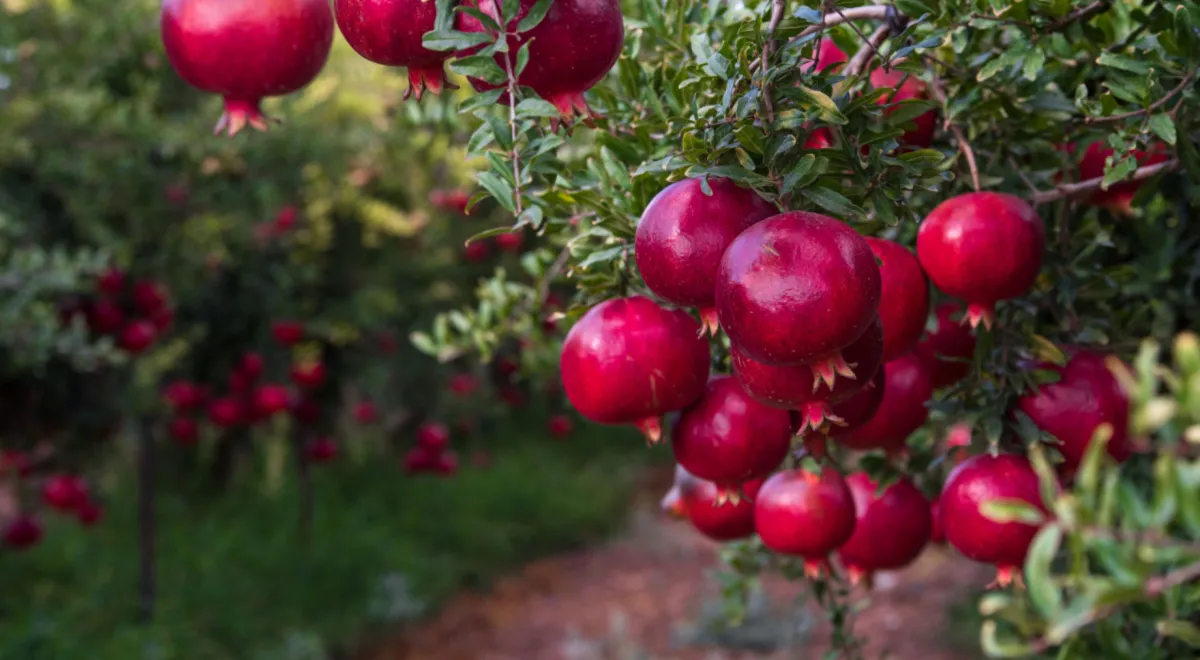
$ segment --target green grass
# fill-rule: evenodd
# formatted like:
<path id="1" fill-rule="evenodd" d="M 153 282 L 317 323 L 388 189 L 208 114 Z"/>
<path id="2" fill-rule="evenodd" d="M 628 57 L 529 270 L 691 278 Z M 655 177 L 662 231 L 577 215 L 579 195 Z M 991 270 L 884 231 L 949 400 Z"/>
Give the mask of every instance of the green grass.
<path id="1" fill-rule="evenodd" d="M 315 471 L 316 513 L 311 541 L 299 544 L 296 528 L 296 493 L 288 486 L 274 496 L 265 495 L 259 482 L 248 477 L 219 498 L 185 498 L 163 483 L 159 507 L 159 596 L 155 621 L 149 626 L 137 625 L 135 500 L 132 486 L 117 486 L 107 493 L 108 517 L 94 530 L 84 531 L 70 520 L 49 520 L 47 540 L 30 552 L 0 554 L 0 659 L 97 660 L 261 658 L 322 658 L 322 652 L 304 653 L 302 648 L 345 648 L 364 635 L 430 610 L 461 587 L 485 584 L 492 576 L 532 558 L 584 545 L 611 533 L 624 517 L 638 465 L 663 454 L 646 450 L 634 433 L 602 427 L 582 427 L 570 441 L 556 442 L 543 437 L 538 425 L 535 431 L 504 430 L 488 435 L 495 463 L 483 469 L 466 464 L 455 478 L 407 477 L 392 459 L 374 458 L 356 466 L 347 461 Z M 398 575 L 410 586 L 410 596 L 395 588 Z"/>

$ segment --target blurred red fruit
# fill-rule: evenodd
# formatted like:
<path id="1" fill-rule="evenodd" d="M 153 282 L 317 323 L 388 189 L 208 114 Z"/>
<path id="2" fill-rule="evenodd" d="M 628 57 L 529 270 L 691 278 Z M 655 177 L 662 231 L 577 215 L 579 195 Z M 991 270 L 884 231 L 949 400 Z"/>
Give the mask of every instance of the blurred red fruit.
<path id="1" fill-rule="evenodd" d="M 103 509 L 98 505 L 90 501 L 85 501 L 80 505 L 76 511 L 77 518 L 82 525 L 86 527 L 91 527 L 100 521 L 103 515 Z"/>
<path id="2" fill-rule="evenodd" d="M 165 307 L 167 302 L 166 293 L 160 285 L 152 281 L 142 280 L 134 283 L 131 295 L 135 308 L 144 315 L 152 315 Z"/>
<path id="3" fill-rule="evenodd" d="M 293 417 L 302 424 L 314 424 L 319 421 L 321 414 L 320 408 L 316 401 L 310 398 L 303 396 L 292 398 L 290 409 Z"/>
<path id="4" fill-rule="evenodd" d="M 111 267 L 100 274 L 97 280 L 96 288 L 98 292 L 108 296 L 118 296 L 124 292 L 126 281 L 126 274 L 124 270 L 115 267 Z"/>
<path id="5" fill-rule="evenodd" d="M 86 311 L 86 319 L 90 329 L 94 333 L 104 335 L 112 335 L 121 329 L 125 322 L 125 315 L 121 307 L 114 302 L 107 300 L 99 300 L 90 305 Z"/>
<path id="6" fill-rule="evenodd" d="M 519 252 L 524 242 L 524 234 L 519 231 L 513 231 L 499 234 L 494 237 L 495 243 L 499 249 L 506 252 L 515 253 Z"/>
<path id="7" fill-rule="evenodd" d="M 309 362 L 307 363 L 300 363 L 293 365 L 290 376 L 292 381 L 299 387 L 303 389 L 316 389 L 324 382 L 326 375 L 326 370 L 324 364 L 320 362 Z"/>
<path id="8" fill-rule="evenodd" d="M 497 373 L 500 377 L 506 380 L 517 374 L 520 370 L 520 364 L 515 360 L 508 357 L 500 357 L 496 359 L 495 365 Z"/>
<path id="9" fill-rule="evenodd" d="M 517 386 L 509 385 L 500 389 L 499 395 L 502 401 L 511 408 L 516 409 L 524 408 L 528 402 L 528 398 L 523 390 Z"/>
<path id="10" fill-rule="evenodd" d="M 152 345 L 157 337 L 158 330 L 152 322 L 144 319 L 138 319 L 131 322 L 123 328 L 117 342 L 122 349 L 132 354 L 140 354 Z"/>
<path id="11" fill-rule="evenodd" d="M 36 518 L 28 515 L 20 515 L 9 523 L 5 529 L 2 536 L 4 544 L 16 550 L 26 549 L 35 545 L 40 542 L 44 534 L 42 526 Z"/>
<path id="12" fill-rule="evenodd" d="M 296 223 L 298 215 L 298 210 L 295 206 L 287 205 L 280 209 L 276 216 L 273 227 L 276 233 L 281 234 L 285 233 L 293 229 Z"/>
<path id="13" fill-rule="evenodd" d="M 432 453 L 440 453 L 447 447 L 450 439 L 450 434 L 448 429 L 443 424 L 436 422 L 422 424 L 417 433 L 417 442 L 420 447 Z"/>
<path id="14" fill-rule="evenodd" d="M 230 373 L 228 378 L 229 388 L 232 393 L 241 395 L 247 393 L 250 389 L 253 383 L 245 374 L 237 369 Z"/>
<path id="15" fill-rule="evenodd" d="M 170 407 L 176 412 L 190 411 L 202 405 L 206 397 L 203 388 L 192 382 L 184 380 L 170 382 L 163 390 L 163 397 Z"/>
<path id="16" fill-rule="evenodd" d="M 247 379 L 251 381 L 257 380 L 261 375 L 265 365 L 265 361 L 261 354 L 251 351 L 244 353 L 239 362 L 236 370 Z"/>
<path id="17" fill-rule="evenodd" d="M 149 320 L 153 323 L 159 334 L 165 333 L 172 325 L 175 317 L 175 312 L 169 307 L 164 307 L 149 316 Z"/>
<path id="18" fill-rule="evenodd" d="M 459 465 L 458 455 L 451 451 L 446 451 L 437 456 L 434 466 L 435 471 L 443 476 L 452 476 L 458 471 Z"/>
<path id="19" fill-rule="evenodd" d="M 476 264 L 484 262 L 489 256 L 490 252 L 488 242 L 485 240 L 481 239 L 470 242 L 464 247 L 462 255 L 464 260 L 468 263 Z"/>
<path id="20" fill-rule="evenodd" d="M 411 449 L 406 453 L 403 462 L 403 466 L 406 472 L 411 473 L 417 473 L 429 471 L 434 469 L 438 462 L 439 454 L 424 447 L 419 446 Z"/>
<path id="21" fill-rule="evenodd" d="M 73 511 L 86 501 L 88 496 L 86 483 L 76 475 L 56 474 L 48 477 L 43 487 L 43 500 L 48 506 L 61 511 Z"/>
<path id="22" fill-rule="evenodd" d="M 176 417 L 170 421 L 168 429 L 169 433 L 174 441 L 181 445 L 188 446 L 193 445 L 198 441 L 199 435 L 199 427 L 197 422 L 193 419 L 186 417 Z"/>
<path id="23" fill-rule="evenodd" d="M 26 454 L 17 450 L 5 450 L 0 452 L 0 478 L 13 474 L 20 476 L 28 476 L 32 470 L 32 462 Z"/>
<path id="24" fill-rule="evenodd" d="M 429 200 L 432 205 L 440 209 L 465 214 L 471 196 L 466 191 L 458 190 L 432 190 L 429 195 Z"/>
<path id="25" fill-rule="evenodd" d="M 547 429 L 551 437 L 555 439 L 564 439 L 568 437 L 572 434 L 574 425 L 571 417 L 565 414 L 558 414 L 549 418 L 547 422 Z"/>
<path id="26" fill-rule="evenodd" d="M 253 413 L 257 419 L 265 419 L 288 409 L 291 395 L 287 388 L 281 385 L 273 384 L 267 384 L 254 389 L 252 400 Z"/>
<path id="27" fill-rule="evenodd" d="M 472 374 L 463 373 L 452 376 L 449 382 L 449 388 L 452 393 L 460 397 L 465 397 L 475 392 L 479 384 L 478 379 Z"/>
<path id="28" fill-rule="evenodd" d="M 237 399 L 230 397 L 224 397 L 213 400 L 208 406 L 208 417 L 216 425 L 223 428 L 231 428 L 236 426 L 244 420 L 244 412 L 242 403 Z"/>
<path id="29" fill-rule="evenodd" d="M 370 424 L 376 421 L 378 417 L 378 408 L 372 401 L 361 401 L 356 404 L 353 410 L 353 415 L 356 421 L 360 424 Z"/>
<path id="30" fill-rule="evenodd" d="M 335 441 L 329 437 L 321 437 L 308 443 L 306 450 L 307 459 L 311 462 L 317 464 L 322 464 L 331 462 L 338 456 L 338 447 Z"/>
<path id="31" fill-rule="evenodd" d="M 299 343 L 304 339 L 305 331 L 304 325 L 301 322 L 292 320 L 280 320 L 272 322 L 271 328 L 272 335 L 276 342 L 284 346 L 292 346 Z"/>

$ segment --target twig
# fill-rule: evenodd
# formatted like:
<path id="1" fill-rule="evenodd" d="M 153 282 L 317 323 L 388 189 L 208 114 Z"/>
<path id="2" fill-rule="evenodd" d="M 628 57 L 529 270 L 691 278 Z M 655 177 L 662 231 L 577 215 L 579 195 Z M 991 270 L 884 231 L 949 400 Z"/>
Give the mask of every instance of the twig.
<path id="1" fill-rule="evenodd" d="M 1079 196 L 1100 189 L 1103 181 L 1103 176 L 1075 183 L 1060 184 L 1050 191 L 1034 193 L 1032 200 L 1035 205 L 1045 204 L 1067 198 Z M 1161 173 L 1176 169 L 1180 164 L 1179 160 L 1174 159 L 1169 161 L 1149 166 L 1139 168 L 1129 177 L 1120 182 L 1136 182 L 1151 178 Z"/>
<path id="2" fill-rule="evenodd" d="M 517 81 L 512 62 L 511 49 L 505 52 L 504 61 L 507 80 L 510 132 L 513 147 L 511 153 L 513 168 L 515 205 L 518 216 L 523 212 L 521 189 L 520 160 L 520 153 L 517 147 L 518 131 L 516 112 L 516 101 Z"/>
<path id="3" fill-rule="evenodd" d="M 835 9 L 835 13 L 827 13 L 823 14 L 821 23 L 807 28 L 799 33 L 794 39 L 800 39 L 841 24 L 858 20 L 868 20 L 883 21 L 887 19 L 888 7 L 880 5 L 867 6 L 842 9 Z"/>
<path id="4" fill-rule="evenodd" d="M 872 57 L 877 54 L 877 50 L 887 38 L 890 33 L 890 26 L 885 24 L 878 27 L 868 40 L 864 47 L 860 48 L 847 65 L 844 74 L 846 78 L 851 78 L 862 73 L 869 63 Z"/>
<path id="5" fill-rule="evenodd" d="M 1174 88 L 1167 92 L 1164 97 L 1156 101 L 1146 108 L 1135 111 L 1100 117 L 1088 117 L 1084 119 L 1084 124 L 1097 124 L 1115 122 L 1150 114 L 1167 103 L 1174 97 L 1185 89 L 1195 79 L 1197 72 L 1192 71 Z"/>
<path id="6" fill-rule="evenodd" d="M 1167 573 L 1163 576 L 1147 580 L 1145 590 L 1148 596 L 1156 597 L 1172 588 L 1179 586 L 1200 578 L 1200 562 L 1196 562 Z"/>
<path id="7" fill-rule="evenodd" d="M 1038 30 L 1039 34 L 1048 34 L 1056 32 L 1074 23 L 1084 21 L 1097 14 L 1105 12 L 1109 9 L 1111 4 L 1110 0 L 1098 0 L 1090 5 L 1083 7 L 1072 12 Z"/>
<path id="8" fill-rule="evenodd" d="M 761 56 L 761 67 L 763 74 L 762 90 L 767 112 L 767 118 L 770 123 L 774 123 L 774 110 L 766 78 L 768 66 L 768 60 L 774 45 L 773 35 L 781 21 L 786 8 L 786 0 L 772 0 L 772 8 L 770 20 L 767 28 Z"/>
<path id="9" fill-rule="evenodd" d="M 929 88 L 932 95 L 943 107 L 946 117 L 943 123 L 943 127 L 951 131 L 955 138 L 959 148 L 967 162 L 975 192 L 980 191 L 981 187 L 978 167 L 974 152 L 962 129 L 951 121 L 948 110 L 948 100 L 939 78 L 935 72 L 932 76 Z"/>

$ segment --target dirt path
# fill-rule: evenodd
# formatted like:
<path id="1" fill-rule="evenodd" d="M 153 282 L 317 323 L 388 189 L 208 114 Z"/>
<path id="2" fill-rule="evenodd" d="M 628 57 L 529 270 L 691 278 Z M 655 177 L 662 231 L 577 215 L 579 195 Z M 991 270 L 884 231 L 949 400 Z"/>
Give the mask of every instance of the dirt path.
<path id="1" fill-rule="evenodd" d="M 696 623 L 713 617 L 719 604 L 720 585 L 714 573 L 720 566 L 716 545 L 703 539 L 684 523 L 669 522 L 657 513 L 656 503 L 647 497 L 636 510 L 626 534 L 604 546 L 536 562 L 497 583 L 488 593 L 459 595 L 431 620 L 364 655 L 363 660 L 766 660 L 817 660 L 827 648 L 823 619 L 810 607 L 798 608 L 794 605 L 800 586 L 769 579 L 748 625 L 716 641 Z M 949 608 L 962 600 L 972 587 L 986 583 L 989 571 L 935 548 L 902 573 L 879 576 L 870 606 L 858 616 L 857 629 L 868 637 L 867 658 L 887 657 L 899 660 L 967 660 L 978 656 L 952 648 L 947 638 Z"/>

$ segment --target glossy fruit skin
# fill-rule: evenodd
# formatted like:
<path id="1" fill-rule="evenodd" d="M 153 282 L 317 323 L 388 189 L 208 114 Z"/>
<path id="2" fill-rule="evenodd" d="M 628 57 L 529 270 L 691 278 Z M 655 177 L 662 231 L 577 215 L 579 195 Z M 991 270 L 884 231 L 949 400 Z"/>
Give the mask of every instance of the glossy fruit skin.
<path id="1" fill-rule="evenodd" d="M 960 362 L 946 358 L 959 358 L 971 361 L 975 352 L 976 338 L 969 324 L 960 321 L 963 311 L 961 305 L 954 303 L 942 303 L 936 307 L 937 325 L 936 329 L 919 342 L 915 352 L 929 367 L 934 388 L 939 389 L 958 383 L 970 372 L 971 366 L 968 362 Z"/>
<path id="2" fill-rule="evenodd" d="M 208 406 L 208 414 L 210 421 L 217 426 L 223 428 L 231 428 L 239 425 L 244 422 L 246 412 L 242 403 L 238 399 L 230 397 L 223 397 L 211 401 Z"/>
<path id="3" fill-rule="evenodd" d="M 932 397 L 933 389 L 928 367 L 917 357 L 911 353 L 884 365 L 885 383 L 883 399 L 878 409 L 871 419 L 855 430 L 838 437 L 838 441 L 846 447 L 857 450 L 883 449 L 893 453 L 904 449 L 908 436 L 922 426 L 928 418 L 929 411 L 924 404 Z"/>
<path id="4" fill-rule="evenodd" d="M 583 417 L 604 424 L 636 424 L 688 406 L 705 393 L 710 367 L 709 343 L 700 335 L 701 328 L 693 318 L 681 310 L 669 310 L 642 295 L 604 301 L 590 310 L 569 330 L 563 345 L 560 362 L 561 378 L 567 398 Z"/>
<path id="5" fill-rule="evenodd" d="M 535 28 L 509 40 L 512 54 L 531 39 L 528 64 L 518 78 L 519 84 L 533 88 L 542 98 L 554 104 L 562 116 L 569 117 L 577 110 L 590 115 L 583 93 L 599 82 L 618 61 L 624 42 L 624 27 L 619 0 L 555 0 L 544 18 Z M 456 26 L 459 31 L 473 33 L 484 32 L 485 28 L 476 18 L 461 12 L 456 18 Z M 470 0 L 486 15 L 498 21 L 500 4 L 494 0 Z M 537 0 L 520 0 L 520 8 L 517 16 L 507 28 L 511 31 L 535 4 Z M 494 88 L 483 81 L 472 79 L 471 83 L 478 90 Z M 503 55 L 497 55 L 497 62 L 504 68 Z M 508 103 L 503 96 L 500 102 Z"/>
<path id="6" fill-rule="evenodd" d="M 228 127 L 231 135 L 236 133 L 247 123 L 265 129 L 265 120 L 258 105 L 263 97 L 291 94 L 308 85 L 324 66 L 332 45 L 334 20 L 328 0 L 257 0 L 253 2 L 230 2 L 226 0 L 164 0 L 161 15 L 161 32 L 168 59 L 175 70 L 189 85 L 225 97 L 226 112 L 217 128 L 217 133 Z"/>
<path id="7" fill-rule="evenodd" d="M 442 452 L 448 446 L 450 439 L 450 433 L 446 426 L 440 423 L 435 423 L 422 424 L 417 431 L 417 442 L 420 447 L 434 454 Z"/>
<path id="8" fill-rule="evenodd" d="M 427 87 L 432 93 L 439 94 L 445 85 L 444 63 L 450 53 L 427 50 L 422 44 L 423 35 L 435 29 L 436 3 L 425 0 L 336 0 L 334 6 L 337 25 L 349 45 L 361 56 L 370 61 L 387 66 L 402 66 L 408 68 L 409 86 L 405 99 L 411 92 L 419 100 Z"/>
<path id="9" fill-rule="evenodd" d="M 163 397 L 175 412 L 187 412 L 198 408 L 203 405 L 206 398 L 205 389 L 190 381 L 174 381 L 166 386 L 163 391 Z"/>
<path id="10" fill-rule="evenodd" d="M 638 268 L 648 288 L 657 296 L 675 305 L 711 308 L 714 303 L 714 290 L 719 262 L 727 247 L 746 228 L 777 213 L 777 209 L 751 189 L 743 188 L 726 178 L 710 177 L 708 182 L 712 195 L 703 193 L 701 178 L 689 178 L 671 184 L 658 193 L 647 206 L 638 222 L 635 239 L 635 256 Z"/>
<path id="11" fill-rule="evenodd" d="M 879 368 L 868 384 L 846 400 L 832 406 L 832 414 L 841 419 L 843 423 L 828 426 L 825 430 L 826 435 L 831 438 L 839 438 L 861 427 L 871 420 L 882 404 L 886 393 L 887 382 L 885 369 Z"/>
<path id="12" fill-rule="evenodd" d="M 299 343 L 304 339 L 305 333 L 305 327 L 301 322 L 290 320 L 278 320 L 271 323 L 271 333 L 276 342 L 283 346 L 292 346 Z"/>
<path id="13" fill-rule="evenodd" d="M 1017 409 L 1027 414 L 1038 427 L 1058 439 L 1061 443 L 1055 446 L 1065 459 L 1062 467 L 1069 472 L 1079 466 L 1098 426 L 1106 423 L 1112 425 L 1112 435 L 1107 446 L 1107 452 L 1115 461 L 1122 462 L 1131 458 L 1132 448 L 1128 433 L 1130 409 L 1130 401 L 1120 384 L 1106 365 L 1105 356 L 1091 351 L 1082 350 L 1074 353 L 1064 367 L 1048 366 L 1062 376 L 1058 382 L 1040 385 L 1036 391 L 1028 392 L 1018 400 Z"/>
<path id="14" fill-rule="evenodd" d="M 853 497 L 857 519 L 854 534 L 839 550 L 839 556 L 851 575 L 866 575 L 879 570 L 895 570 L 908 565 L 918 557 L 930 538 L 933 522 L 929 501 L 908 478 L 902 478 L 877 495 L 877 483 L 864 473 L 855 473 L 845 479 Z"/>
<path id="15" fill-rule="evenodd" d="M 865 239 L 880 262 L 882 289 L 878 312 L 883 325 L 884 341 L 884 362 L 893 360 L 911 351 L 916 345 L 924 330 L 930 307 L 928 282 L 917 258 L 908 248 L 889 240 L 871 237 Z"/>
<path id="16" fill-rule="evenodd" d="M 285 386 L 273 384 L 266 384 L 258 387 L 253 391 L 251 405 L 254 416 L 261 421 L 274 415 L 288 410 L 291 398 L 291 394 Z"/>
<path id="17" fill-rule="evenodd" d="M 47 478 L 42 491 L 43 501 L 52 508 L 66 512 L 75 510 L 88 499 L 88 492 L 86 484 L 82 479 L 74 475 L 56 474 Z"/>
<path id="18" fill-rule="evenodd" d="M 963 194 L 942 202 L 921 222 L 917 239 L 917 255 L 923 269 L 933 283 L 944 292 L 968 302 L 968 316 L 973 326 L 982 321 L 989 326 L 996 302 L 1022 296 L 1031 289 L 1040 272 L 1045 244 L 1045 232 L 1042 220 L 1027 202 L 1012 195 L 990 192 L 975 192 Z"/>
<path id="19" fill-rule="evenodd" d="M 738 381 L 748 393 L 758 401 L 769 406 L 791 410 L 805 410 L 809 419 L 821 424 L 817 418 L 832 414 L 831 407 L 852 397 L 873 379 L 883 363 L 884 333 L 882 325 L 877 319 L 860 338 L 843 350 L 842 354 L 847 363 L 854 365 L 854 378 L 837 378 L 832 389 L 822 381 L 814 388 L 812 369 L 806 364 L 787 366 L 765 365 L 750 358 L 735 344 L 731 349 L 731 367 Z"/>
<path id="20" fill-rule="evenodd" d="M 819 475 L 800 469 L 782 471 L 770 477 L 761 488 L 755 500 L 755 529 L 766 547 L 780 554 L 799 556 L 805 559 L 806 571 L 817 573 L 828 555 L 852 537 L 856 523 L 855 508 L 852 494 L 843 477 L 831 467 L 826 467 Z"/>
<path id="21" fill-rule="evenodd" d="M 1107 191 L 1098 189 L 1084 200 L 1084 204 L 1105 207 L 1116 213 L 1127 214 L 1131 212 L 1131 203 L 1137 192 L 1145 182 L 1124 182 L 1110 186 Z M 1086 149 L 1079 166 L 1079 180 L 1085 180 L 1104 177 L 1105 161 L 1116 152 L 1102 141 L 1091 143 Z M 1170 157 L 1165 146 L 1161 144 L 1155 144 L 1150 151 L 1134 150 L 1133 155 L 1139 167 L 1146 167 L 1166 162 Z"/>
<path id="22" fill-rule="evenodd" d="M 776 365 L 800 363 L 841 350 L 859 338 L 874 321 L 881 294 L 881 274 L 867 241 L 842 221 L 819 214 L 798 211 L 777 215 L 755 224 L 738 236 L 725 252 L 718 271 L 715 300 L 720 322 L 731 340 L 755 361 Z"/>
<path id="23" fill-rule="evenodd" d="M 761 477 L 733 487 L 741 494 L 736 502 L 720 500 L 724 491 L 714 483 L 693 476 L 680 484 L 680 507 L 686 517 L 695 529 L 714 541 L 724 542 L 747 538 L 755 533 L 754 513 L 754 502 L 764 482 Z"/>
<path id="24" fill-rule="evenodd" d="M 196 421 L 187 417 L 175 417 L 169 422 L 168 431 L 174 441 L 178 444 L 186 446 L 194 445 L 198 441 L 199 435 L 199 428 Z"/>
<path id="25" fill-rule="evenodd" d="M 876 102 L 880 105 L 890 105 L 913 99 L 928 99 L 925 83 L 920 80 L 897 69 L 877 68 L 870 73 L 870 84 L 876 88 L 884 87 L 895 88 L 892 93 L 884 95 Z M 915 125 L 906 131 L 899 139 L 900 144 L 919 149 L 928 148 L 932 143 L 935 133 L 938 114 L 936 110 L 929 110 L 910 121 Z M 895 108 L 889 108 L 884 111 L 885 115 L 893 113 Z"/>
<path id="26" fill-rule="evenodd" d="M 560 440 L 565 439 L 572 435 L 574 428 L 574 424 L 570 416 L 563 414 L 558 414 L 551 417 L 547 420 L 547 431 L 552 438 Z"/>
<path id="27" fill-rule="evenodd" d="M 819 43 L 816 59 L 816 71 L 822 72 L 848 61 L 849 57 L 836 43 L 832 38 L 826 37 Z M 813 70 L 813 61 L 809 60 L 802 64 L 800 68 L 804 71 L 808 72 Z"/>
<path id="28" fill-rule="evenodd" d="M 1022 500 L 1043 510 L 1037 477 L 1028 460 L 1022 456 L 1007 454 L 993 456 L 984 454 L 972 457 L 955 468 L 947 479 L 939 501 L 939 511 L 942 528 L 948 542 L 963 555 L 975 561 L 996 565 L 1001 571 L 1001 579 L 1023 564 L 1029 546 L 1038 530 L 1037 526 L 1018 522 L 998 523 L 984 516 L 980 509 L 983 503 L 997 499 Z"/>
<path id="29" fill-rule="evenodd" d="M 781 464 L 791 448 L 790 420 L 787 411 L 769 407 L 753 399 L 732 376 L 711 378 L 702 397 L 683 411 L 671 429 L 671 442 L 677 463 L 696 477 L 713 482 L 724 491 L 732 489 L 746 481 L 767 476 Z"/>
<path id="30" fill-rule="evenodd" d="M 3 530 L 2 538 L 5 545 L 15 550 L 22 550 L 27 549 L 38 544 L 44 536 L 44 530 L 40 522 L 32 516 L 26 514 L 15 517 Z"/>
<path id="31" fill-rule="evenodd" d="M 157 337 L 157 329 L 151 321 L 139 319 L 130 322 L 122 330 L 117 342 L 120 347 L 127 352 L 134 355 L 142 353 L 152 345 Z"/>

